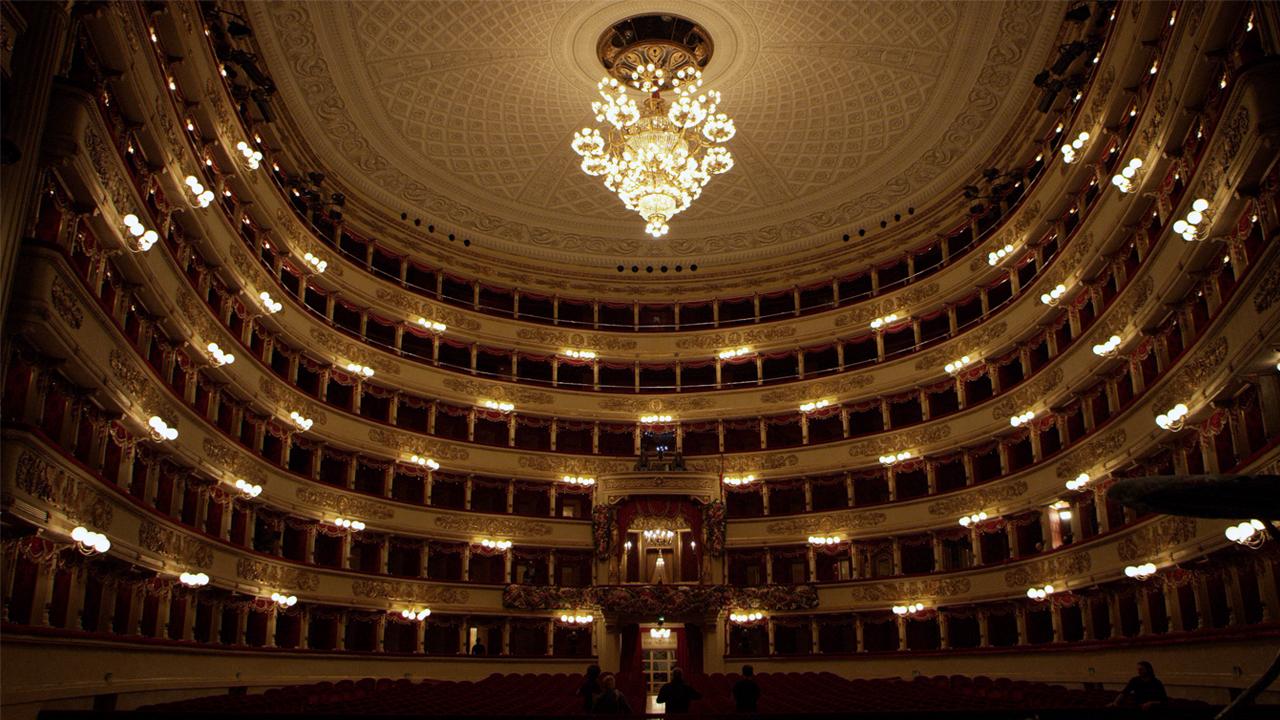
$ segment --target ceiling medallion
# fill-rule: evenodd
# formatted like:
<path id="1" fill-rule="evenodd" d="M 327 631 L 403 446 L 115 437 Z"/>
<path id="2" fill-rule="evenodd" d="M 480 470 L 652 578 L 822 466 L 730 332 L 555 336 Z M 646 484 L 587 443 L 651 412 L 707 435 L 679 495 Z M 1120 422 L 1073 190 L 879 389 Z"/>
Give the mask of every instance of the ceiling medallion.
<path id="1" fill-rule="evenodd" d="M 725 173 L 733 167 L 733 157 L 722 144 L 735 136 L 734 121 L 718 109 L 720 93 L 702 89 L 702 69 L 711 58 L 712 44 L 705 30 L 688 20 L 668 15 L 645 15 L 628 18 L 605 30 L 597 45 L 597 55 L 609 74 L 597 85 L 602 100 L 591 103 L 597 122 L 608 124 L 603 135 L 599 129 L 584 128 L 573 136 L 572 147 L 582 158 L 582 170 L 590 176 L 604 176 L 604 186 L 618 195 L 627 209 L 635 211 L 647 221 L 646 231 L 655 238 L 667 234 L 670 218 L 689 207 L 713 175 Z M 639 103 L 627 94 L 628 86 L 650 95 Z M 664 91 L 672 94 L 670 103 L 661 96 Z"/>

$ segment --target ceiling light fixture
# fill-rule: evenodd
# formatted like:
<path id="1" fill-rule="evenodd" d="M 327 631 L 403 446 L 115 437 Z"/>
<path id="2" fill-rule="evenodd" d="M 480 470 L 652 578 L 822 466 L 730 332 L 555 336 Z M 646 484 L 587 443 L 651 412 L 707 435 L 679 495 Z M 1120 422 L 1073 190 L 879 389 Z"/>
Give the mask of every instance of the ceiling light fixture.
<path id="1" fill-rule="evenodd" d="M 607 30 L 598 46 L 601 60 L 609 74 L 597 86 L 601 101 L 592 102 L 596 123 L 607 123 L 604 134 L 597 128 L 584 128 L 575 134 L 570 147 L 582 157 L 581 170 L 589 176 L 604 176 L 604 186 L 617 195 L 627 209 L 635 211 L 647 221 L 646 230 L 655 239 L 668 233 L 670 218 L 688 208 L 714 175 L 725 173 L 733 167 L 733 157 L 723 145 L 737 132 L 733 120 L 719 110 L 720 92 L 702 89 L 702 68 L 710 58 L 711 44 L 702 28 L 677 35 L 670 31 L 685 21 L 673 16 L 645 16 L 661 20 L 655 23 L 633 22 L 641 18 L 630 18 Z M 640 103 L 628 95 L 628 87 L 650 95 Z M 663 100 L 662 92 L 672 93 L 672 101 Z"/>

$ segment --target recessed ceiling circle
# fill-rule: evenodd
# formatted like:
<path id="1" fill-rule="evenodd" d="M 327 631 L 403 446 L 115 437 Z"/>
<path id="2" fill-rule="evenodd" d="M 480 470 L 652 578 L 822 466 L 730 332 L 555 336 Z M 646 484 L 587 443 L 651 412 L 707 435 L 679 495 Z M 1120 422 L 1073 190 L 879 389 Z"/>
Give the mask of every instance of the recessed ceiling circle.
<path id="1" fill-rule="evenodd" d="M 757 32 L 745 15 L 726 12 L 733 6 L 713 5 L 695 0 L 665 1 L 656 2 L 625 0 L 613 3 L 576 5 L 561 18 L 550 38 L 552 54 L 556 59 L 556 65 L 568 80 L 583 87 L 587 97 L 593 96 L 596 84 L 607 73 L 599 54 L 599 43 L 611 29 L 631 18 L 665 15 L 685 20 L 703 30 L 707 36 L 714 39 L 714 52 L 702 68 L 705 84 L 724 88 L 749 71 L 759 45 Z"/>

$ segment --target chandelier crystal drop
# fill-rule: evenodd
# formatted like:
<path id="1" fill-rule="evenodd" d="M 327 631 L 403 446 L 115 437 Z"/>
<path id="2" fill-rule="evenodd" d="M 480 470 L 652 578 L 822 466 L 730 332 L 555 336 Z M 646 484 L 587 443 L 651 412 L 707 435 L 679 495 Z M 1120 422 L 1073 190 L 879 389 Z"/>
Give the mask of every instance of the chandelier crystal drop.
<path id="1" fill-rule="evenodd" d="M 591 103 L 597 123 L 605 123 L 604 132 L 587 126 L 575 134 L 570 147 L 582 157 L 581 168 L 589 176 L 602 177 L 605 187 L 616 194 L 627 209 L 636 212 L 647 221 L 646 231 L 655 238 L 668 234 L 670 218 L 688 208 L 713 176 L 729 171 L 734 163 L 731 153 L 723 146 L 736 132 L 734 121 L 719 109 L 720 92 L 702 89 L 702 72 L 690 65 L 670 73 L 652 63 L 637 67 L 630 75 L 630 86 L 652 94 L 641 102 L 627 95 L 627 83 L 608 75 L 597 85 L 601 100 Z M 660 95 L 665 90 L 675 95 L 669 102 Z"/>

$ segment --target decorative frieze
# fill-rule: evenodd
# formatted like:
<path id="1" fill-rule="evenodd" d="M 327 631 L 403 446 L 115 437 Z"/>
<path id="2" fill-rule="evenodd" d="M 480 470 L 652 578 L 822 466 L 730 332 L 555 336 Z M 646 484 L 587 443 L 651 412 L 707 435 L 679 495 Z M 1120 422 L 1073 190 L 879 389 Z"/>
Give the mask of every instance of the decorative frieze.
<path id="1" fill-rule="evenodd" d="M 282 383 L 274 380 L 264 375 L 259 377 L 259 388 L 263 396 L 277 404 L 280 410 L 287 411 L 296 411 L 320 425 L 325 425 L 327 421 L 327 415 L 324 406 L 294 391 Z"/>
<path id="2" fill-rule="evenodd" d="M 348 340 L 341 336 L 318 327 L 311 327 L 309 334 L 312 340 L 318 345 L 344 361 L 358 363 L 374 369 L 378 373 L 388 375 L 399 375 L 401 371 L 400 363 L 387 359 L 380 353 L 372 351 L 366 345 Z"/>
<path id="3" fill-rule="evenodd" d="M 374 501 L 304 485 L 297 488 L 296 497 L 300 501 L 320 509 L 330 510 L 341 516 L 350 516 L 365 520 L 372 519 L 387 520 L 393 518 L 395 514 L 393 509 L 384 504 Z"/>
<path id="4" fill-rule="evenodd" d="M 1052 392 L 1061 383 L 1063 376 L 1063 371 L 1061 367 L 1056 367 L 1035 377 L 999 401 L 992 408 L 992 418 L 1006 420 L 1035 404 L 1045 402 Z"/>
<path id="5" fill-rule="evenodd" d="M 1123 295 L 1107 313 L 1106 319 L 1098 325 L 1092 336 L 1094 344 L 1106 342 L 1112 335 L 1122 334 L 1126 327 L 1138 317 L 1142 308 L 1151 296 L 1154 288 L 1154 280 L 1148 275 L 1137 281 L 1135 285 L 1125 291 Z"/>
<path id="6" fill-rule="evenodd" d="M 1009 483 L 1004 483 L 991 487 L 986 487 L 960 493 L 929 504 L 927 510 L 930 515 L 941 516 L 959 516 L 986 509 L 993 509 L 1002 503 L 1006 503 L 1024 495 L 1029 488 L 1025 480 L 1016 480 Z"/>
<path id="7" fill-rule="evenodd" d="M 613 615 L 638 616 L 715 614 L 731 608 L 742 608 L 769 611 L 798 611 L 816 608 L 818 604 L 817 590 L 811 585 L 769 585 L 753 587 L 737 587 L 722 585 L 601 585 L 585 588 L 521 585 L 508 585 L 503 591 L 503 606 L 512 609 L 535 611 L 556 610 L 575 607 L 593 607 Z"/>
<path id="8" fill-rule="evenodd" d="M 977 329 L 963 334 L 955 340 L 921 354 L 915 362 L 915 370 L 931 369 L 940 369 L 952 360 L 966 355 L 982 357 L 984 349 L 989 352 L 988 346 L 1005 337 L 1008 322 L 999 321 L 994 323 L 980 325 Z"/>
<path id="9" fill-rule="evenodd" d="M 265 486 L 268 482 L 266 473 L 258 462 L 232 445 L 209 438 L 205 438 L 203 442 L 203 450 L 206 458 L 226 472 L 238 478 L 244 479 L 254 484 Z"/>
<path id="10" fill-rule="evenodd" d="M 800 517 L 767 524 L 766 531 L 771 535 L 790 536 L 819 534 L 826 535 L 875 527 L 884 523 L 888 517 L 881 512 L 845 510 L 841 511 Z"/>
<path id="11" fill-rule="evenodd" d="M 140 368 L 123 352 L 113 347 L 109 354 L 109 363 L 112 371 L 118 382 L 131 398 L 148 414 L 162 416 L 171 427 L 176 427 L 181 416 L 178 410 L 166 400 L 158 389 L 161 385 Z"/>
<path id="12" fill-rule="evenodd" d="M 676 339 L 675 346 L 680 349 L 719 349 L 746 345 L 763 344 L 793 337 L 797 329 L 791 325 L 776 326 L 719 332 Z"/>
<path id="13" fill-rule="evenodd" d="M 951 433 L 951 426 L 947 424 L 938 424 L 904 431 L 852 443 L 848 448 L 848 455 L 855 457 L 881 455 L 892 451 L 896 452 L 905 448 L 917 448 L 946 439 Z"/>
<path id="14" fill-rule="evenodd" d="M 854 390 L 864 388 L 873 384 L 874 376 L 869 373 L 855 373 L 811 383 L 796 385 L 766 392 L 761 397 L 762 403 L 787 403 L 804 401 L 821 397 L 839 396 Z"/>
<path id="15" fill-rule="evenodd" d="M 1197 522 L 1195 518 L 1175 516 L 1165 516 L 1144 525 L 1134 532 L 1121 539 L 1117 546 L 1117 551 L 1120 559 L 1125 562 L 1150 559 L 1159 553 L 1173 549 L 1195 538 L 1197 530 Z"/>
<path id="16" fill-rule="evenodd" d="M 456 310 L 443 306 L 427 302 L 406 292 L 382 287 L 378 287 L 375 293 L 377 299 L 414 317 L 409 318 L 408 322 L 416 322 L 417 317 L 444 323 L 451 329 L 459 329 L 473 331 L 479 330 L 482 326 L 479 322 Z"/>
<path id="17" fill-rule="evenodd" d="M 509 518 L 478 517 L 451 513 L 435 515 L 434 524 L 440 530 L 488 536 L 520 537 L 537 536 L 546 536 L 552 534 L 552 527 L 548 523 L 529 520 Z"/>
<path id="18" fill-rule="evenodd" d="M 656 399 L 611 397 L 599 401 L 599 406 L 601 410 L 625 412 L 639 414 L 649 414 L 676 413 L 697 410 L 702 410 L 713 407 L 715 402 L 711 397 L 679 397 Z"/>
<path id="19" fill-rule="evenodd" d="M 176 561 L 190 567 L 205 569 L 212 567 L 214 554 L 212 545 L 184 532 L 159 525 L 149 520 L 143 520 L 139 526 L 138 539 L 142 547 L 165 558 Z"/>
<path id="20" fill-rule="evenodd" d="M 413 582 L 358 579 L 352 581 L 352 592 L 355 597 L 427 604 L 464 605 L 471 599 L 468 590 L 444 586 Z"/>
<path id="21" fill-rule="evenodd" d="M 637 347 L 637 341 L 598 333 L 584 333 L 560 331 L 540 328 L 519 328 L 516 334 L 517 339 L 563 348 L 587 348 L 599 351 L 610 351 L 633 350 Z"/>
<path id="22" fill-rule="evenodd" d="M 1088 551 L 1081 550 L 1064 554 L 1057 554 L 1038 560 L 1018 565 L 1005 573 L 1004 580 L 1006 587 L 1015 588 L 1022 588 L 1049 583 L 1088 572 L 1091 567 L 1091 557 Z"/>
<path id="23" fill-rule="evenodd" d="M 1088 441 L 1077 449 L 1071 451 L 1067 459 L 1057 464 L 1055 474 L 1060 479 L 1070 479 L 1106 461 L 1125 447 L 1126 439 L 1126 431 L 1122 428 L 1101 437 Z"/>
<path id="24" fill-rule="evenodd" d="M 316 572 L 305 571 L 298 568 L 247 558 L 240 558 L 237 562 L 236 569 L 237 577 L 253 582 L 259 583 L 269 588 L 309 592 L 314 591 L 319 588 L 319 576 Z"/>
<path id="25" fill-rule="evenodd" d="M 916 284 L 909 286 L 901 292 L 868 304 L 858 306 L 837 316 L 834 321 L 835 327 L 858 326 L 865 326 L 873 319 L 893 313 L 908 313 L 916 306 L 937 294 L 941 286 L 937 281 L 924 284 Z"/>
<path id="26" fill-rule="evenodd" d="M 469 379 L 450 377 L 446 377 L 441 381 L 444 387 L 455 392 L 475 398 L 485 398 L 506 401 L 521 405 L 552 405 L 556 401 L 552 393 L 517 386 L 498 384 Z"/>
<path id="27" fill-rule="evenodd" d="M 53 308 L 66 324 L 73 329 L 79 329 L 83 321 L 84 313 L 76 294 L 60 275 L 55 274 L 52 278 L 50 289 L 50 298 Z"/>
<path id="28" fill-rule="evenodd" d="M 850 598 L 856 602 L 890 602 L 908 599 L 930 599 L 954 597 L 966 594 L 971 590 L 971 580 L 963 578 L 918 580 L 897 582 L 884 582 L 855 585 L 850 591 Z"/>
<path id="29" fill-rule="evenodd" d="M 609 473 L 617 473 L 630 471 L 635 463 L 624 460 L 610 460 L 605 458 L 539 455 L 520 455 L 517 461 L 520 468 L 560 475 L 576 475 L 597 476 Z"/>
<path id="30" fill-rule="evenodd" d="M 34 453 L 24 449 L 19 456 L 16 467 L 16 483 L 18 488 L 43 501 L 64 514 L 71 520 L 104 532 L 110 529 L 113 513 L 112 505 L 86 482 L 78 478 Z"/>
<path id="31" fill-rule="evenodd" d="M 370 441 L 392 450 L 398 450 L 400 454 L 414 454 L 439 460 L 449 460 L 460 461 L 469 459 L 469 451 L 464 448 L 404 432 L 379 428 L 370 428 L 368 435 Z"/>
<path id="32" fill-rule="evenodd" d="M 1192 358 L 1176 371 L 1169 381 L 1162 386 L 1151 406 L 1152 414 L 1163 413 L 1178 403 L 1186 402 L 1205 388 L 1209 379 L 1227 359 L 1228 341 L 1224 335 L 1210 342 L 1196 352 Z"/>

